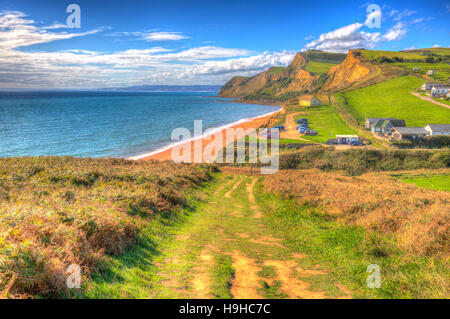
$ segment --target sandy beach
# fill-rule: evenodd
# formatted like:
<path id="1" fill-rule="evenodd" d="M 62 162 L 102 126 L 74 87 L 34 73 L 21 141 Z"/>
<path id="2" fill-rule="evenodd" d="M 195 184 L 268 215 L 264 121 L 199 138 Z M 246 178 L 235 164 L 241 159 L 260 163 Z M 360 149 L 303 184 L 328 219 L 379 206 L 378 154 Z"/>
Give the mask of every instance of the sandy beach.
<path id="1" fill-rule="evenodd" d="M 181 148 L 186 146 L 186 144 L 190 144 L 191 152 L 191 156 L 192 162 L 195 155 L 194 151 L 194 147 L 195 143 L 201 144 L 201 148 L 202 152 L 207 145 L 214 141 L 215 136 L 218 132 L 222 133 L 223 139 L 223 145 L 226 146 L 226 130 L 230 128 L 239 129 L 239 128 L 245 130 L 251 128 L 257 129 L 266 124 L 270 124 L 272 118 L 280 112 L 284 112 L 283 107 L 279 110 L 269 114 L 254 118 L 222 129 L 215 133 L 201 137 L 201 138 L 167 148 L 151 153 L 147 156 L 144 154 L 140 156 L 136 156 L 129 159 L 144 161 L 149 160 L 157 160 L 161 161 L 168 160 L 172 160 L 172 151 L 174 147 Z M 237 134 L 234 140 L 244 137 Z"/>

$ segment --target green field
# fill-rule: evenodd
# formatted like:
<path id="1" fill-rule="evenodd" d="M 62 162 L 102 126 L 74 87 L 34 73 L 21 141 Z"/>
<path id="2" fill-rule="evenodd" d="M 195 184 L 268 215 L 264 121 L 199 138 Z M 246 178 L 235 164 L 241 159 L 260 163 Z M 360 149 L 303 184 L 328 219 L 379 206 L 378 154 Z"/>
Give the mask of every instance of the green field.
<path id="1" fill-rule="evenodd" d="M 408 50 L 408 52 L 413 53 L 417 53 L 421 54 L 422 53 L 427 53 L 427 52 L 440 55 L 449 55 L 450 57 L 450 48 L 436 47 L 438 48 L 429 48 L 412 50 Z"/>
<path id="2" fill-rule="evenodd" d="M 407 183 L 411 183 L 421 187 L 445 191 L 450 191 L 450 175 L 446 175 L 416 176 L 410 176 L 400 177 L 401 180 Z"/>
<path id="3" fill-rule="evenodd" d="M 431 77 L 435 80 L 439 82 L 445 82 L 450 76 L 450 66 L 446 63 L 393 63 L 393 65 L 402 67 L 406 69 L 411 72 L 414 67 L 418 67 L 420 70 L 417 74 L 425 75 L 428 70 L 434 70 L 435 74 Z"/>
<path id="4" fill-rule="evenodd" d="M 423 60 L 427 57 L 416 53 L 401 52 L 395 51 L 390 51 L 368 50 L 360 50 L 361 54 L 367 58 L 370 59 L 374 59 L 383 56 L 390 58 L 397 57 L 402 58 L 406 60 Z"/>
<path id="5" fill-rule="evenodd" d="M 304 114 L 296 115 L 295 120 L 302 118 L 307 118 L 310 124 L 310 128 L 318 131 L 318 136 L 303 136 L 303 138 L 313 141 L 318 142 L 324 143 L 328 140 L 336 137 L 336 134 L 357 134 L 354 130 L 347 126 L 347 125 L 340 117 L 331 106 L 320 106 L 316 107 L 310 107 L 306 109 Z"/>
<path id="6" fill-rule="evenodd" d="M 449 123 L 450 115 L 450 109 L 422 100 L 409 93 L 422 85 L 424 81 L 413 76 L 404 76 L 363 88 L 343 93 L 348 105 L 344 105 L 352 115 L 356 119 L 361 123 L 368 117 L 395 117 L 400 119 L 404 119 L 408 127 L 423 126 L 427 124 L 442 124 Z"/>
<path id="7" fill-rule="evenodd" d="M 277 75 L 283 72 L 286 68 L 284 67 L 272 67 L 269 72 L 271 73 L 269 74 L 276 75 Z"/>
<path id="8" fill-rule="evenodd" d="M 313 61 L 309 61 L 305 69 L 310 72 L 316 74 L 322 74 L 328 72 L 329 69 L 338 64 L 332 63 L 321 62 Z"/>

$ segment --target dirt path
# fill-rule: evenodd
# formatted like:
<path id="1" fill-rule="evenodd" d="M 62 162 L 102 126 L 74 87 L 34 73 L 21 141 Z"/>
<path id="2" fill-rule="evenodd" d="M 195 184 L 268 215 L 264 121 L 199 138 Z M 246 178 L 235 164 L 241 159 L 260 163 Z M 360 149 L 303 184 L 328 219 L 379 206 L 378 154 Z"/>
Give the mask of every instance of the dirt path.
<path id="1" fill-rule="evenodd" d="M 290 113 L 286 115 L 285 127 L 286 131 L 282 132 L 280 132 L 280 138 L 283 139 L 296 139 L 308 142 L 313 144 L 314 142 L 311 141 L 303 138 L 300 134 L 296 129 L 297 124 L 295 122 L 294 117 L 297 115 L 302 113 L 303 112 L 298 112 L 296 113 Z"/>
<path id="2" fill-rule="evenodd" d="M 418 93 L 414 92 L 409 92 L 412 94 L 417 97 L 421 99 L 435 104 L 441 106 L 445 107 L 450 109 L 450 106 L 443 103 L 437 101 L 429 97 L 426 97 L 422 96 Z"/>
<path id="3" fill-rule="evenodd" d="M 204 204 L 199 207 L 187 224 L 182 226 L 176 234 L 171 245 L 165 248 L 162 260 L 158 265 L 161 284 L 155 288 L 159 291 L 154 298 L 234 298 L 238 299 L 249 298 L 255 299 L 266 298 L 348 298 L 350 294 L 341 284 L 332 282 L 334 289 L 333 294 L 321 288 L 327 286 L 314 284 L 323 281 L 330 281 L 326 271 L 316 264 L 307 266 L 301 263 L 306 256 L 294 252 L 285 246 L 282 239 L 274 237 L 264 223 L 264 217 L 259 206 L 255 190 L 258 184 L 258 177 L 240 175 L 222 174 L 221 181 L 215 189 L 211 190 Z"/>

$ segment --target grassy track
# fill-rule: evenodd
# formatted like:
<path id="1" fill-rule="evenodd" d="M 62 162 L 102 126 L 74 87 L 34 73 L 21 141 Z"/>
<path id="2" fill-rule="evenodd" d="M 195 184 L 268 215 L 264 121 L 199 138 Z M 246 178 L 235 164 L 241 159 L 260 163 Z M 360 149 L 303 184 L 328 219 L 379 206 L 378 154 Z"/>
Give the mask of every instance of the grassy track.
<path id="1" fill-rule="evenodd" d="M 305 257 L 286 247 L 283 239 L 274 237 L 268 227 L 254 196 L 254 189 L 257 178 L 241 175 L 222 175 L 216 183 L 210 185 L 204 189 L 206 197 L 197 202 L 195 209 L 176 218 L 172 216 L 165 216 L 151 224 L 136 248 L 117 259 L 110 265 L 106 265 L 102 276 L 96 276 L 92 285 L 85 288 L 85 296 L 93 298 L 227 298 L 319 298 L 350 297 L 351 293 L 341 285 L 332 280 L 327 270 L 323 269 L 316 263 L 306 264 L 302 261 Z"/>
<path id="2" fill-rule="evenodd" d="M 100 275 L 95 276 L 92 284 L 84 289 L 84 296 L 92 298 L 309 298 L 397 298 L 442 297 L 442 292 L 428 283 L 427 278 L 438 278 L 447 272 L 445 263 L 439 264 L 427 258 L 416 258 L 408 256 L 397 247 L 393 239 L 370 233 L 362 227 L 344 225 L 319 207 L 302 203 L 265 192 L 260 181 L 262 177 L 222 173 L 192 198 L 193 208 L 182 213 L 157 217 L 149 226 L 136 247 L 104 267 Z M 366 284 L 367 268 L 369 264 L 378 264 L 382 270 L 382 289 L 369 289 Z"/>
<path id="3" fill-rule="evenodd" d="M 427 124 L 436 124 L 447 123 L 450 116 L 450 109 L 422 100 L 409 93 L 411 91 L 420 86 L 424 81 L 412 76 L 403 76 L 364 88 L 343 93 L 349 107 L 349 111 L 355 119 L 362 123 L 366 117 L 395 117 L 406 121 L 407 126 L 424 126 Z"/>

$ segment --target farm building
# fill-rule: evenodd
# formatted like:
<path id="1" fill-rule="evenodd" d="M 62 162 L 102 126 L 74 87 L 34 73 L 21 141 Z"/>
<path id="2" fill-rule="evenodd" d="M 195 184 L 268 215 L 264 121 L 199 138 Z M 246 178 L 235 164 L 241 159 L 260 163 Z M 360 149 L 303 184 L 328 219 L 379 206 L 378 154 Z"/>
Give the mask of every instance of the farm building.
<path id="1" fill-rule="evenodd" d="M 359 142 L 359 136 L 355 135 L 336 135 L 336 137 L 338 144 L 349 144 L 353 142 Z"/>
<path id="2" fill-rule="evenodd" d="M 373 124 L 371 128 L 372 133 L 386 134 L 390 134 L 390 132 L 392 127 L 406 127 L 406 124 L 404 120 L 394 119 L 380 119 Z"/>
<path id="3" fill-rule="evenodd" d="M 434 70 L 429 70 L 429 72 L 428 70 L 426 74 L 429 76 L 435 75 L 434 74 Z"/>
<path id="4" fill-rule="evenodd" d="M 411 140 L 422 138 L 427 135 L 428 135 L 428 131 L 425 128 L 421 127 L 393 127 L 391 130 L 391 134 L 393 139 L 396 140 Z"/>
<path id="5" fill-rule="evenodd" d="M 412 70 L 414 72 L 419 72 L 420 70 L 420 68 L 416 66 L 417 67 L 413 67 Z"/>
<path id="6" fill-rule="evenodd" d="M 321 101 L 312 95 L 303 95 L 299 100 L 300 107 L 301 106 L 315 106 L 322 105 Z"/>
<path id="7" fill-rule="evenodd" d="M 427 124 L 429 125 L 425 126 L 425 129 L 428 133 L 428 135 L 433 135 L 431 136 L 438 135 L 450 135 L 450 124 Z"/>
<path id="8" fill-rule="evenodd" d="M 447 93 L 449 92 L 450 88 L 449 86 L 437 86 L 439 87 L 433 86 L 430 92 L 430 96 L 433 97 L 446 97 Z"/>
<path id="9" fill-rule="evenodd" d="M 369 130 L 372 130 L 372 127 L 377 121 L 382 120 L 398 120 L 395 118 L 367 118 L 365 122 L 365 128 Z"/>
<path id="10" fill-rule="evenodd" d="M 427 91 L 430 90 L 434 87 L 444 87 L 447 85 L 440 83 L 425 83 L 421 86 L 421 90 L 423 91 Z"/>

